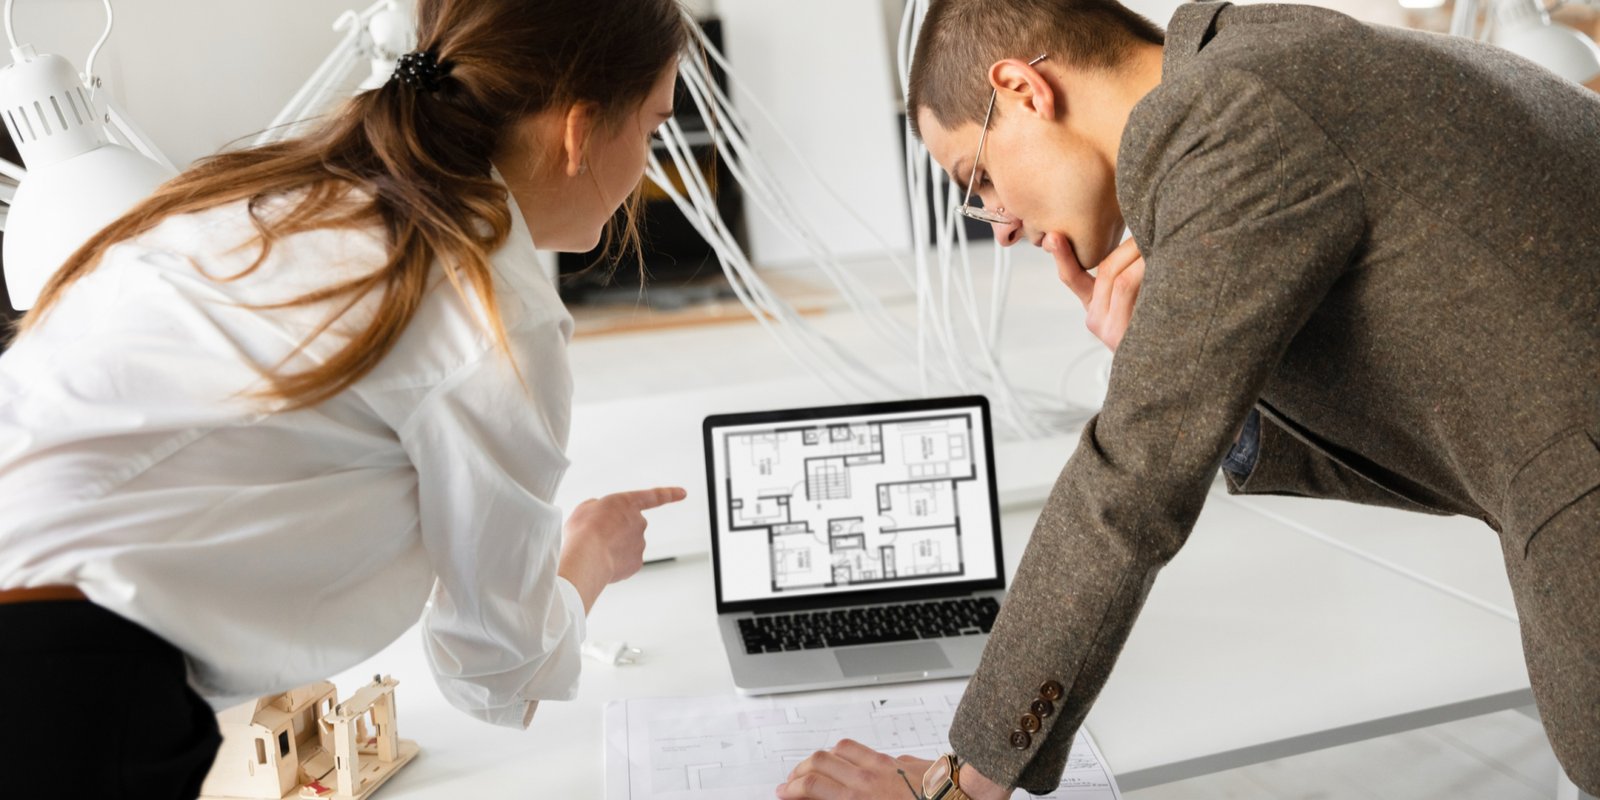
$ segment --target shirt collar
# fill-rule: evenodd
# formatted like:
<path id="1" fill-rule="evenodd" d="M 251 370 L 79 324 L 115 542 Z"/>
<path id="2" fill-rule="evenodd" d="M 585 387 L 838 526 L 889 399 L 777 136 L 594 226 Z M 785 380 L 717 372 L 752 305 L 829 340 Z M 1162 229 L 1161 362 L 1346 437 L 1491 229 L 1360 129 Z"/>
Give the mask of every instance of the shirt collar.
<path id="1" fill-rule="evenodd" d="M 525 246 L 529 250 L 536 249 L 529 228 L 512 191 L 499 169 L 491 164 L 491 178 L 505 190 L 510 217 L 511 226 L 506 245 L 512 245 Z"/>

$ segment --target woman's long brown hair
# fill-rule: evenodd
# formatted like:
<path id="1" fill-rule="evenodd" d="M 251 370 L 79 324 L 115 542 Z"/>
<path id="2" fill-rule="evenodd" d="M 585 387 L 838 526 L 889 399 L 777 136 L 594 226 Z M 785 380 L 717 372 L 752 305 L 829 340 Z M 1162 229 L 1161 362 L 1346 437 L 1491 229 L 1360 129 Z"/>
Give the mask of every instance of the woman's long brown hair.
<path id="1" fill-rule="evenodd" d="M 20 327 L 25 336 L 81 277 L 95 268 L 108 248 L 150 230 L 167 218 L 246 199 L 259 239 L 260 253 L 251 266 L 228 281 L 249 275 L 266 260 L 276 239 L 308 230 L 383 224 L 390 244 L 388 262 L 369 275 L 339 281 L 275 307 L 334 302 L 334 311 L 288 358 L 264 371 L 270 385 L 261 396 L 284 400 L 286 409 L 310 406 L 334 396 L 370 372 L 394 346 L 428 291 L 435 262 L 459 292 L 470 286 L 486 310 L 494 336 L 504 349 L 507 338 L 497 310 L 488 256 L 507 238 L 511 223 L 505 188 L 492 179 L 490 158 L 517 120 L 550 108 L 592 103 L 604 119 L 617 121 L 636 108 L 684 45 L 689 32 L 677 0 L 418 0 L 418 49 L 433 53 L 449 72 L 437 92 L 425 93 L 396 80 L 352 98 L 337 113 L 301 138 L 204 158 L 78 248 L 47 283 Z M 373 291 L 382 297 L 370 322 L 323 364 L 286 374 L 281 367 Z M 259 214 L 264 201 L 293 192 L 303 193 L 286 214 Z M 627 231 L 617 239 L 638 241 L 630 204 Z M 370 202 L 350 204 L 351 189 L 363 189 Z"/>

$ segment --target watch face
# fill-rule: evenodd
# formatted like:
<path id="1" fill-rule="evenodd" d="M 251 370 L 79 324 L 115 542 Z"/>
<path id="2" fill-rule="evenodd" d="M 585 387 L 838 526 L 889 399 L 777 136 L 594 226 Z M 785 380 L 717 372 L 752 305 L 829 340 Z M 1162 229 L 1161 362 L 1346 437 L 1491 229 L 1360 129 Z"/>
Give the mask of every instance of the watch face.
<path id="1" fill-rule="evenodd" d="M 950 759 L 943 756 L 934 761 L 930 768 L 923 777 L 923 793 L 930 798 L 936 798 L 948 785 L 950 774 Z"/>

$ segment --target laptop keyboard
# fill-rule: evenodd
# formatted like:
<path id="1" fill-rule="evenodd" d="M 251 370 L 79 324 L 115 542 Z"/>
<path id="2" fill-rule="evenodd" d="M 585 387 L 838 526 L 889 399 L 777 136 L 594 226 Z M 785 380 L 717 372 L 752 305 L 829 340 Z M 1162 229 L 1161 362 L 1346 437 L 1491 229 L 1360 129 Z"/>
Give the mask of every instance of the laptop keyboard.
<path id="1" fill-rule="evenodd" d="M 833 610 L 764 615 L 739 619 L 738 624 L 747 653 L 753 654 L 970 635 L 990 632 L 1000 606 L 993 596 Z"/>

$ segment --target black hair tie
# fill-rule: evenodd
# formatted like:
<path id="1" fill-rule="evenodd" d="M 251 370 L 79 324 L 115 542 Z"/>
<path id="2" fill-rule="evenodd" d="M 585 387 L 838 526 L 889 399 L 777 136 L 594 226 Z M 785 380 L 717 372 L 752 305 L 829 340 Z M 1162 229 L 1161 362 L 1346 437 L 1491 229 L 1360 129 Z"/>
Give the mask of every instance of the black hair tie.
<path id="1" fill-rule="evenodd" d="M 400 57 L 392 77 L 398 79 L 407 86 L 429 93 L 438 92 L 444 79 L 452 69 L 449 62 L 441 63 L 432 51 L 414 51 Z"/>

